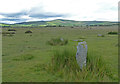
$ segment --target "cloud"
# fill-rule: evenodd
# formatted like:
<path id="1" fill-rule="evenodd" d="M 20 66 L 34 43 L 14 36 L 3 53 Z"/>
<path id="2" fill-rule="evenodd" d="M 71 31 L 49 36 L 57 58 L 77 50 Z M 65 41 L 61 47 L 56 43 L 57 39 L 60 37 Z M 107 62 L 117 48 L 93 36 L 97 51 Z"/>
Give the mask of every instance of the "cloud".
<path id="1" fill-rule="evenodd" d="M 27 15 L 27 12 L 25 11 L 20 11 L 22 12 L 12 13 L 0 13 L 0 15 L 4 16 L 5 17 L 17 17 L 15 18 L 25 15 Z"/>
<path id="2" fill-rule="evenodd" d="M 70 16 L 67 14 L 59 14 L 51 12 L 48 12 L 44 11 L 42 7 L 34 7 L 29 10 L 27 11 L 22 11 L 14 13 L 0 13 L 1 20 L 0 21 L 1 23 L 5 23 L 3 22 L 7 21 L 7 23 L 11 21 L 13 22 L 11 23 L 16 23 L 29 21 L 33 21 L 46 20 L 53 20 L 53 17 L 55 19 Z"/>
<path id="3" fill-rule="evenodd" d="M 48 20 L 52 19 L 53 21 L 53 17 L 55 19 L 63 17 L 67 17 L 69 15 L 61 14 L 49 13 L 43 12 L 45 13 L 41 12 L 43 13 L 35 13 L 34 11 L 30 12 L 32 11 L 26 12 L 20 11 L 22 12 L 14 13 L 10 13 L 8 14 L 4 13 L 0 13 L 0 18 L 1 16 L 0 22 L 3 23 L 6 21 L 7 21 L 7 23 L 11 21 L 13 22 L 11 23 L 16 23 L 29 21 L 33 21 L 46 20 L 44 19 Z"/>
<path id="4" fill-rule="evenodd" d="M 80 21 L 96 20 L 111 21 L 117 21 L 118 15 L 118 1 L 120 0 L 2 0 L 1 2 L 2 4 L 0 6 L 0 22 L 5 22 L 7 23 L 11 21 L 11 23 L 16 23 L 26 21 L 34 21 L 45 20 L 62 19 L 68 19 Z"/>
<path id="5" fill-rule="evenodd" d="M 49 14 L 31 14 L 30 17 L 40 18 L 40 19 L 44 18 L 48 18 L 57 17 L 62 17 L 66 15 L 58 14 L 51 14 L 47 13 Z"/>

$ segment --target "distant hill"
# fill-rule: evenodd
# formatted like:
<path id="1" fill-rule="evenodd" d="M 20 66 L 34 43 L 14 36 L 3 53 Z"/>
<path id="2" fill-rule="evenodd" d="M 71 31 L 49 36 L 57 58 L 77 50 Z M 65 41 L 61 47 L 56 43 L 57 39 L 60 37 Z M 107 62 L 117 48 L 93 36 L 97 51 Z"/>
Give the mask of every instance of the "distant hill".
<path id="1" fill-rule="evenodd" d="M 29 26 L 34 26 L 32 27 L 37 26 L 84 26 L 88 25 L 86 26 L 94 25 L 92 26 L 97 25 L 116 25 L 117 23 L 117 22 L 103 21 L 79 21 L 69 20 L 59 19 L 55 19 L 57 20 L 47 21 L 36 21 L 24 22 L 13 24 L 2 24 L 2 26 L 9 26 L 7 27 L 12 26 L 26 26 L 24 27 Z"/>

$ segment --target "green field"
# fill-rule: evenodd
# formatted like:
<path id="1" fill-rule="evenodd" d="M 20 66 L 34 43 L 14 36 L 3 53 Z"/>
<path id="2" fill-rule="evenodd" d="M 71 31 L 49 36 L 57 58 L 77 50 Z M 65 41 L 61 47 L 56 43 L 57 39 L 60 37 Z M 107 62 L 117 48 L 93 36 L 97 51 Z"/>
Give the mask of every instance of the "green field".
<path id="1" fill-rule="evenodd" d="M 103 26 L 101 27 L 93 27 L 89 28 L 81 27 L 73 27 L 75 28 L 67 27 L 57 27 L 51 28 L 53 27 L 41 28 L 14 28 L 17 30 L 15 35 L 13 36 L 2 36 L 2 47 L 3 75 L 3 82 L 39 82 L 43 81 L 43 82 L 47 81 L 56 82 L 71 82 L 75 81 L 98 82 L 108 81 L 111 82 L 117 82 L 118 80 L 118 35 L 108 35 L 107 33 L 111 31 L 116 31 L 117 33 L 118 29 L 117 26 L 109 26 L 105 27 Z M 84 39 L 87 43 L 88 47 L 88 52 L 92 53 L 90 54 L 92 55 L 96 55 L 96 56 L 100 55 L 106 64 L 108 71 L 109 69 L 112 75 L 112 77 L 105 77 L 102 79 L 98 79 L 97 77 L 85 78 L 82 79 L 78 77 L 72 76 L 72 72 L 70 72 L 64 73 L 64 71 L 60 71 L 52 72 L 47 69 L 49 64 L 51 64 L 51 60 L 54 54 L 55 49 L 56 50 L 73 49 L 74 49 L 75 52 L 77 49 L 78 42 L 72 40 L 74 40 L 83 39 L 84 36 Z M 61 37 L 67 39 L 68 39 L 68 44 L 61 46 L 62 45 L 52 46 L 46 43 L 53 38 L 58 38 Z M 34 33 L 29 34 L 25 34 L 25 30 L 26 31 L 30 30 Z M 103 37 L 97 37 L 98 34 L 102 34 L 106 36 Z M 3 32 L 7 31 L 9 29 L 7 28 L 3 28 Z M 93 73 L 89 73 L 90 76 Z M 76 54 L 73 55 L 76 56 Z M 77 74 L 80 75 L 82 74 Z"/>

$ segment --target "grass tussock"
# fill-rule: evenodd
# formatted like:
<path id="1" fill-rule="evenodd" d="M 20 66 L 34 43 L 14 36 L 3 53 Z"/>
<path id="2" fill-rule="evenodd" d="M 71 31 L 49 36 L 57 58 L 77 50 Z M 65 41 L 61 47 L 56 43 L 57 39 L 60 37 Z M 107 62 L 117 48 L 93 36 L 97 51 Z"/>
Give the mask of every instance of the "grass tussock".
<path id="1" fill-rule="evenodd" d="M 78 37 L 78 39 L 85 39 L 87 38 L 83 36 L 79 36 L 81 37 Z"/>
<path id="2" fill-rule="evenodd" d="M 8 31 L 17 31 L 14 29 L 8 29 Z"/>
<path id="3" fill-rule="evenodd" d="M 5 36 L 12 36 L 16 33 L 14 32 L 2 32 L 2 35 Z"/>
<path id="4" fill-rule="evenodd" d="M 92 81 L 96 80 L 100 81 L 104 81 L 104 78 L 110 79 L 112 78 L 112 74 L 111 74 L 109 69 L 107 67 L 105 62 L 102 57 L 96 54 L 95 52 L 93 53 L 88 52 L 87 60 L 87 64 L 86 67 L 85 67 L 81 70 L 78 65 L 76 59 L 76 54 L 75 50 L 71 49 L 66 49 L 64 50 L 57 50 L 54 54 L 53 59 L 52 57 L 52 62 L 49 66 L 48 70 L 55 74 L 59 74 L 61 78 L 62 77 L 66 77 L 64 78 L 68 80 L 65 81 Z"/>
<path id="5" fill-rule="evenodd" d="M 31 60 L 35 57 L 33 55 L 29 54 L 24 54 L 26 55 L 22 55 L 13 59 L 13 60 L 18 61 L 24 61 Z"/>
<path id="6" fill-rule="evenodd" d="M 60 45 L 66 45 L 68 42 L 68 40 L 63 38 L 52 38 L 51 40 L 47 42 L 48 44 L 53 46 Z"/>

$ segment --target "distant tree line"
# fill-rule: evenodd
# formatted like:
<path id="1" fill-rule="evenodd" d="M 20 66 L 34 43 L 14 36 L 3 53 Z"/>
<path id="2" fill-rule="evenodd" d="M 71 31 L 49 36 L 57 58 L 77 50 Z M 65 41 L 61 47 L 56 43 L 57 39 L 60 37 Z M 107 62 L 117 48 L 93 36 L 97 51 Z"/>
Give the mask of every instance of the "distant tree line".
<path id="1" fill-rule="evenodd" d="M 66 27 L 63 25 L 47 25 L 44 27 Z"/>

